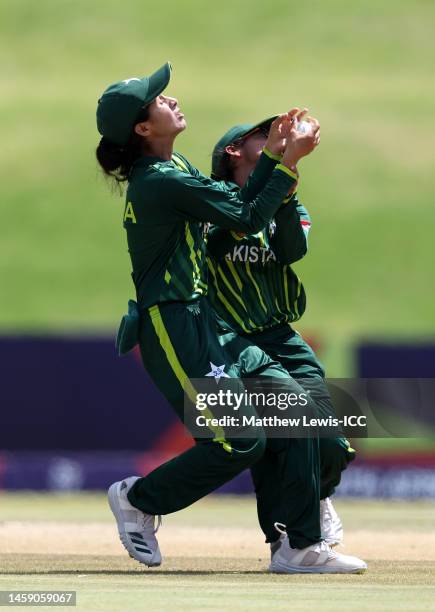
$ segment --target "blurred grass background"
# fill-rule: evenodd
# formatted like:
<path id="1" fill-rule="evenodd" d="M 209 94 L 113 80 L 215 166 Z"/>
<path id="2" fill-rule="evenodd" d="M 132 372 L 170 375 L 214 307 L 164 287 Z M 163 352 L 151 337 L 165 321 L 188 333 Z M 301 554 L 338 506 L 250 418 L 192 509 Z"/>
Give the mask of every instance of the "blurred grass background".
<path id="1" fill-rule="evenodd" d="M 191 0 L 156 3 L 131 0 L 121 3 L 110 0 L 3 0 L 0 6 L 0 48 L 3 70 L 3 94 L 0 99 L 3 143 L 0 149 L 2 218 L 0 226 L 1 331 L 97 330 L 113 332 L 133 290 L 124 233 L 121 226 L 122 199 L 110 193 L 93 160 L 98 137 L 95 125 L 96 100 L 108 84 L 122 78 L 150 73 L 169 58 L 175 67 L 169 93 L 177 97 L 188 121 L 188 130 L 177 140 L 177 148 L 205 173 L 209 170 L 212 145 L 234 123 L 256 121 L 294 105 L 306 105 L 322 122 L 322 143 L 316 154 L 301 163 L 300 196 L 313 217 L 309 256 L 295 268 L 305 284 L 309 306 L 300 328 L 318 332 L 330 347 L 325 359 L 331 375 L 345 375 L 348 363 L 346 349 L 355 339 L 368 336 L 425 338 L 434 333 L 434 268 L 435 130 L 435 83 L 432 75 L 435 62 L 435 3 L 429 0 L 380 0 L 376 2 L 336 0 L 276 1 L 272 4 L 258 0 L 209 3 Z"/>

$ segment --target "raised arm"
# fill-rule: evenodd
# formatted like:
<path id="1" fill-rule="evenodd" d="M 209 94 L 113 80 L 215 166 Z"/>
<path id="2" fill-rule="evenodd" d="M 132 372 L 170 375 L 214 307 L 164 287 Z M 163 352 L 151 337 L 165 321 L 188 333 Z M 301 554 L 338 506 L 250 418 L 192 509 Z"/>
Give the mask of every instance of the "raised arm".
<path id="1" fill-rule="evenodd" d="M 248 202 L 241 201 L 240 192 L 223 189 L 222 185 L 213 181 L 206 183 L 195 177 L 177 170 L 171 170 L 163 174 L 159 189 L 167 206 L 177 215 L 188 219 L 209 222 L 224 228 L 249 233 L 255 233 L 265 227 L 280 206 L 284 197 L 296 182 L 294 175 L 286 166 L 279 164 L 275 169 L 265 187 L 255 198 Z"/>
<path id="2" fill-rule="evenodd" d="M 267 140 L 264 149 L 257 162 L 256 166 L 239 192 L 239 198 L 245 202 L 250 202 L 263 190 L 277 165 L 281 161 L 286 145 L 286 138 L 294 116 L 299 121 L 302 116 L 306 113 L 306 108 L 302 111 L 298 108 L 293 108 L 287 113 L 279 115 L 271 124 Z M 173 160 L 180 169 L 188 172 L 206 184 L 210 185 L 215 182 L 209 177 L 203 174 L 196 168 L 183 156 L 179 153 L 173 153 Z M 220 181 L 221 185 L 226 183 Z M 228 189 L 228 187 L 223 187 L 223 189 Z"/>
<path id="3" fill-rule="evenodd" d="M 247 202 L 243 200 L 240 192 L 230 191 L 220 182 L 216 182 L 211 179 L 204 180 L 200 177 L 193 176 L 188 172 L 172 168 L 164 170 L 159 186 L 159 190 L 167 207 L 178 216 L 195 220 L 209 222 L 224 228 L 249 233 L 256 233 L 266 226 L 280 206 L 283 200 L 296 184 L 296 176 L 293 170 L 299 160 L 314 149 L 316 136 L 312 133 L 301 133 L 297 131 L 297 121 L 288 132 L 282 163 L 277 164 L 265 186 L 256 197 Z"/>
<path id="4" fill-rule="evenodd" d="M 276 166 L 282 159 L 283 154 L 286 148 L 287 138 L 289 132 L 294 118 L 298 121 L 306 113 L 307 109 L 301 110 L 296 107 L 288 112 L 277 116 L 275 120 L 271 123 L 267 139 L 262 153 L 253 171 L 245 184 L 241 189 L 240 196 L 244 201 L 248 201 L 256 196 L 263 188 L 267 182 Z"/>

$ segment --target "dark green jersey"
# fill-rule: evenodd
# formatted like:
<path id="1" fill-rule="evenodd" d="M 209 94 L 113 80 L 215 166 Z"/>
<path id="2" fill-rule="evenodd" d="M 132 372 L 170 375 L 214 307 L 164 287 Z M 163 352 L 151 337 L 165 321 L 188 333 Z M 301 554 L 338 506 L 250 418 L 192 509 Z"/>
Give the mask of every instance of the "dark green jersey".
<path id="1" fill-rule="evenodd" d="M 290 264 L 302 258 L 307 250 L 307 236 L 310 226 L 310 220 L 306 210 L 294 195 L 286 201 L 266 228 L 254 235 L 247 235 L 214 227 L 210 230 L 208 242 L 209 290 L 209 298 L 219 317 L 235 332 L 247 334 L 258 332 L 286 322 L 296 321 L 301 317 L 305 309 L 305 292 L 300 280 L 292 269 Z"/>
<path id="2" fill-rule="evenodd" d="M 210 222 L 224 228 L 247 232 L 256 232 L 267 223 L 277 210 L 285 195 L 295 182 L 294 174 L 282 165 L 270 172 L 277 163 L 263 155 L 245 189 L 240 191 L 232 185 L 214 181 L 203 175 L 182 156 L 176 154 L 173 160 L 167 161 L 154 157 L 141 157 L 135 165 L 129 181 L 123 218 L 133 270 L 132 274 L 139 304 L 145 308 L 166 301 L 187 301 L 207 292 L 207 266 L 205 254 L 205 236 Z"/>

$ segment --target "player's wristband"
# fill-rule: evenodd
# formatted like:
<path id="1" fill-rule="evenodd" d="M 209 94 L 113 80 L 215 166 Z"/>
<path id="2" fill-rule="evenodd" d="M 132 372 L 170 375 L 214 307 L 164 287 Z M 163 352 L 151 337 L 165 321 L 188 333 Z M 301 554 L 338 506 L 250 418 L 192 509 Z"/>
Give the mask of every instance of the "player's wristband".
<path id="1" fill-rule="evenodd" d="M 292 178 L 297 181 L 299 177 L 298 174 L 297 174 L 286 166 L 280 163 L 274 168 L 277 169 L 278 169 L 282 171 L 288 175 Z"/>
<path id="2" fill-rule="evenodd" d="M 270 150 L 265 147 L 263 149 L 263 153 L 268 157 L 271 159 L 279 162 L 282 159 L 282 155 L 273 154 Z"/>

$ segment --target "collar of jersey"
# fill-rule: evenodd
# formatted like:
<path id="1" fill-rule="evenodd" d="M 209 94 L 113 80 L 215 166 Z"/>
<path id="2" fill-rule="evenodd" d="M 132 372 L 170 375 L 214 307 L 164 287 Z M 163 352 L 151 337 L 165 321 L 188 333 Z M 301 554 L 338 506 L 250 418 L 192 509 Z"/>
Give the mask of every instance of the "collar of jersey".
<path id="1" fill-rule="evenodd" d="M 142 156 L 135 162 L 135 166 L 147 167 L 156 163 L 171 163 L 171 160 L 166 160 L 159 157 L 153 156 Z"/>

